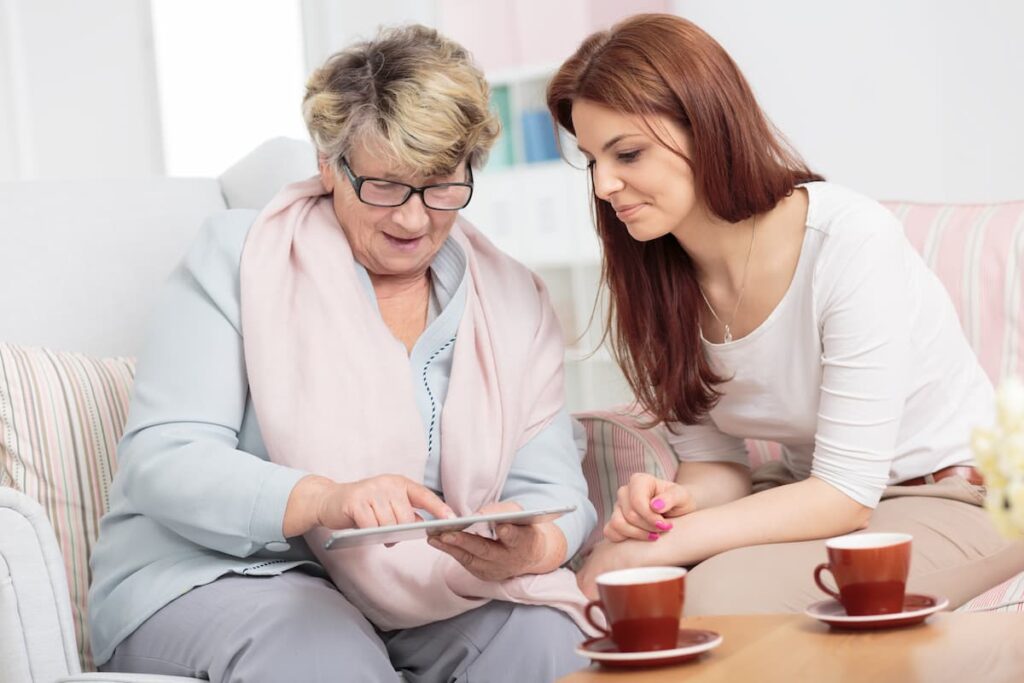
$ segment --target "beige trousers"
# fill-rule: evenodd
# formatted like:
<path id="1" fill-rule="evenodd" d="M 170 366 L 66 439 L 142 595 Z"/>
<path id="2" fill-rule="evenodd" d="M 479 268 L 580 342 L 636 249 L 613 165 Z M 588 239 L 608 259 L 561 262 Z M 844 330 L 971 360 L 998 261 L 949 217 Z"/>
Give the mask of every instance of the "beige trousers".
<path id="1" fill-rule="evenodd" d="M 911 487 L 889 486 L 866 531 L 911 533 L 914 537 L 908 591 L 948 597 L 951 610 L 1024 570 L 1024 542 L 1012 543 L 1000 536 L 981 506 L 985 490 L 958 477 L 949 477 L 937 483 Z M 693 568 L 687 576 L 685 615 L 801 612 L 810 604 L 828 597 L 813 583 L 812 570 L 827 559 L 823 540 L 753 546 L 732 550 L 710 558 Z M 772 462 L 757 469 L 753 476 L 755 492 L 793 481 L 781 463 Z"/>

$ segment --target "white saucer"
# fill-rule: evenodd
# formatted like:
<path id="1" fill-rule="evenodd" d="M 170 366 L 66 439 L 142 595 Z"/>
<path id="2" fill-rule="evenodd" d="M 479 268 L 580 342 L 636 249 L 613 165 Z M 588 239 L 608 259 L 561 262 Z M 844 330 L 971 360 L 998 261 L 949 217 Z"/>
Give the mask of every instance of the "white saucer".
<path id="1" fill-rule="evenodd" d="M 667 665 L 688 661 L 720 645 L 723 641 L 722 636 L 714 631 L 690 629 L 679 630 L 678 647 L 672 649 L 640 652 L 620 652 L 609 637 L 593 638 L 582 643 L 576 650 L 577 654 L 607 666 L 616 667 L 637 667 Z"/>
<path id="2" fill-rule="evenodd" d="M 841 603 L 833 599 L 824 600 L 811 605 L 805 610 L 805 614 L 836 628 L 859 630 L 890 628 L 910 625 L 922 622 L 929 616 L 949 606 L 948 599 L 941 597 L 907 593 L 905 597 L 903 611 L 898 613 L 860 616 L 848 616 Z"/>

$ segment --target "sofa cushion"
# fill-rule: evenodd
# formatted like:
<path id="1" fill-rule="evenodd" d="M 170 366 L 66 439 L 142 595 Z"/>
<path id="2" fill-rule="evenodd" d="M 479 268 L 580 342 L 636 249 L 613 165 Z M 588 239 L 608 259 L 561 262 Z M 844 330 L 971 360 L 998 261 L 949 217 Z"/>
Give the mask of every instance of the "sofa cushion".
<path id="1" fill-rule="evenodd" d="M 954 205 L 899 203 L 892 202 L 885 204 L 901 221 L 908 239 L 949 292 L 968 340 L 989 377 L 995 383 L 1005 376 L 1024 374 L 1024 234 L 1024 201 L 985 205 Z"/>
<path id="2" fill-rule="evenodd" d="M 127 358 L 94 358 L 79 353 L 57 352 L 48 349 L 0 344 L 0 485 L 11 487 L 37 500 L 52 523 L 66 568 L 74 622 L 84 669 L 92 668 L 88 645 L 86 602 L 91 577 L 88 560 L 98 532 L 99 520 L 107 509 L 109 488 L 116 466 L 116 445 L 123 431 L 134 370 L 134 361 Z"/>
<path id="3" fill-rule="evenodd" d="M 219 179 L 222 193 L 228 205 L 236 209 L 262 209 L 285 185 L 311 177 L 318 172 L 316 151 L 308 141 L 277 137 L 265 142 L 222 173 Z"/>

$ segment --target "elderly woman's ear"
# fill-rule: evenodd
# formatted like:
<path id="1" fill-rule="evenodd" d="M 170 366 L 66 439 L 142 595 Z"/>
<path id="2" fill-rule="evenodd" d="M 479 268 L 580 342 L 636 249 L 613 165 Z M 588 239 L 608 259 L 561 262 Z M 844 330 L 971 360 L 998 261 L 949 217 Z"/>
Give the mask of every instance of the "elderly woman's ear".
<path id="1" fill-rule="evenodd" d="M 333 192 L 335 181 L 335 175 L 331 165 L 325 155 L 318 155 L 318 165 L 321 181 L 325 189 L 329 192 Z"/>

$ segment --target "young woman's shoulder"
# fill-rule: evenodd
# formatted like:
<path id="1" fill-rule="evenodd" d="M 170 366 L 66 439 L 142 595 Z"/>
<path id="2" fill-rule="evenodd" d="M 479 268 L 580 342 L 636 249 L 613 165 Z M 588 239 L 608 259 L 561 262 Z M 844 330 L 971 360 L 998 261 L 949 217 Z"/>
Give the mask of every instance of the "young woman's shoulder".
<path id="1" fill-rule="evenodd" d="M 913 248 L 905 237 L 902 225 L 893 213 L 877 201 L 857 192 L 833 183 L 821 182 L 807 185 L 809 200 L 807 229 L 821 233 L 814 266 L 814 286 L 820 304 L 824 305 L 835 295 L 842 296 L 863 288 L 865 277 L 886 279 L 894 287 L 905 287 L 915 258 Z"/>
<path id="2" fill-rule="evenodd" d="M 879 202 L 865 195 L 841 185 L 829 182 L 816 182 L 803 185 L 808 193 L 808 210 L 807 227 L 827 235 L 827 241 L 847 244 L 864 242 L 870 238 L 902 236 L 902 226 L 893 214 Z"/>

